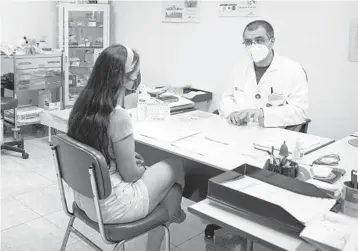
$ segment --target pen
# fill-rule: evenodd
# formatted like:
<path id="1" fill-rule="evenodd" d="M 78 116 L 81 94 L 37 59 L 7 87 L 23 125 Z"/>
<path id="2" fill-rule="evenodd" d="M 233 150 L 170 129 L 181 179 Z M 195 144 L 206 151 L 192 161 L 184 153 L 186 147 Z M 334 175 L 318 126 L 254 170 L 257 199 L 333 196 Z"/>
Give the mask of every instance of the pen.
<path id="1" fill-rule="evenodd" d="M 230 145 L 228 143 L 216 140 L 206 137 L 205 138 L 205 139 L 216 143 L 227 145 Z"/>
<path id="2" fill-rule="evenodd" d="M 254 147 L 254 149 L 262 151 L 267 153 L 272 156 L 271 152 L 268 150 L 256 147 Z"/>

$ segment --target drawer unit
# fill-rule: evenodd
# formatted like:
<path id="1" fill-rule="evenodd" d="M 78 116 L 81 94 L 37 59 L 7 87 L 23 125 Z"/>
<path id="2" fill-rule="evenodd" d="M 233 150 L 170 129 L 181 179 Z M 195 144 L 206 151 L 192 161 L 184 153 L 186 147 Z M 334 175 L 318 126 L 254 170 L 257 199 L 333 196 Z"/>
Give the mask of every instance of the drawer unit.
<path id="1" fill-rule="evenodd" d="M 26 56 L 22 58 L 16 56 L 15 64 L 15 68 L 16 70 L 29 69 L 48 68 L 52 68 L 56 67 L 60 68 L 61 66 L 61 56 L 55 57 L 30 57 Z"/>

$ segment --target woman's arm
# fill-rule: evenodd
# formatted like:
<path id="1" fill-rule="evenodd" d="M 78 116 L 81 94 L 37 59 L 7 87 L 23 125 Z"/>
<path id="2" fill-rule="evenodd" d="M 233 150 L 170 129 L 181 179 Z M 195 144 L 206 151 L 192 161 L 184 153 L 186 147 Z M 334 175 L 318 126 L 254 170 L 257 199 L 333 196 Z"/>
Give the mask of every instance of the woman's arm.
<path id="1" fill-rule="evenodd" d="M 113 142 L 113 147 L 114 153 L 116 160 L 116 164 L 119 172 L 124 181 L 129 182 L 134 182 L 141 178 L 145 170 L 144 166 L 138 165 L 136 164 L 135 151 L 135 146 L 134 141 L 133 134 L 130 134 L 122 139 L 115 142 Z"/>

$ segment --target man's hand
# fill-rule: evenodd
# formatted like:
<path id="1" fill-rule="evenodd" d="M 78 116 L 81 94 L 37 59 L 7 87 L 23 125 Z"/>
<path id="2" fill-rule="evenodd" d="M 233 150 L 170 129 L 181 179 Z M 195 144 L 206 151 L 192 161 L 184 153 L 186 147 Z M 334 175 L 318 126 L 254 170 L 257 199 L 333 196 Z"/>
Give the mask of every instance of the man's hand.
<path id="1" fill-rule="evenodd" d="M 261 109 L 244 109 L 234 112 L 232 112 L 228 117 L 228 122 L 233 124 L 236 125 L 241 125 L 248 121 L 252 118 L 255 118 L 253 119 L 262 123 L 264 117 L 263 110 Z"/>
<path id="2" fill-rule="evenodd" d="M 248 122 L 251 118 L 254 118 L 254 120 L 262 120 L 264 117 L 263 110 L 261 109 L 244 109 L 239 111 L 240 117 L 244 119 Z"/>
<path id="3" fill-rule="evenodd" d="M 144 164 L 144 159 L 139 153 L 135 152 L 135 156 L 136 164 L 139 166 L 143 166 Z"/>
<path id="4" fill-rule="evenodd" d="M 239 125 L 243 123 L 242 114 L 238 111 L 234 111 L 236 112 L 232 112 L 227 118 L 228 122 L 235 125 Z"/>

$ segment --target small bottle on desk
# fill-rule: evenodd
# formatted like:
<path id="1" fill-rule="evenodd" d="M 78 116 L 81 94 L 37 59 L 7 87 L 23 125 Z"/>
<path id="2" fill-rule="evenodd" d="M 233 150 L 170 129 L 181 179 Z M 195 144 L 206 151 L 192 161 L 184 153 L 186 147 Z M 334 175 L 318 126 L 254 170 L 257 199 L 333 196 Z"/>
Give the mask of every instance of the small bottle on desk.
<path id="1" fill-rule="evenodd" d="M 297 138 L 295 145 L 292 152 L 292 161 L 293 161 L 299 164 L 300 163 L 302 162 L 304 154 L 302 145 L 303 145 L 302 139 L 301 138 Z"/>

